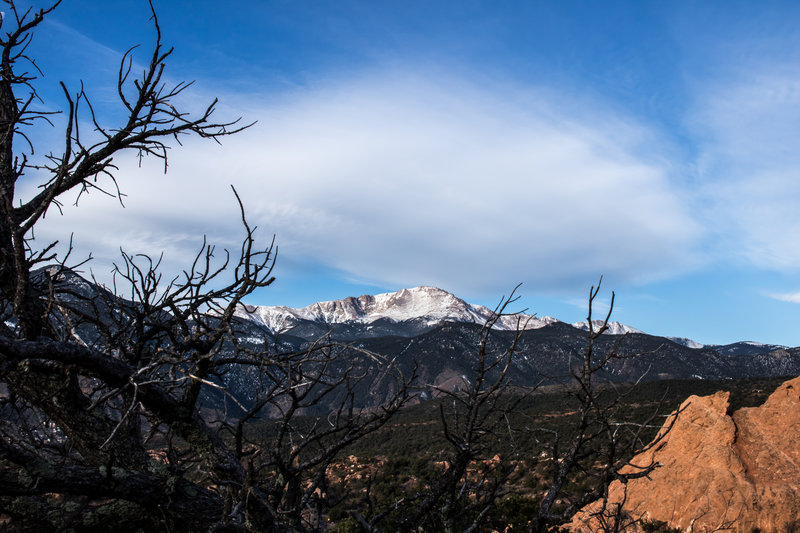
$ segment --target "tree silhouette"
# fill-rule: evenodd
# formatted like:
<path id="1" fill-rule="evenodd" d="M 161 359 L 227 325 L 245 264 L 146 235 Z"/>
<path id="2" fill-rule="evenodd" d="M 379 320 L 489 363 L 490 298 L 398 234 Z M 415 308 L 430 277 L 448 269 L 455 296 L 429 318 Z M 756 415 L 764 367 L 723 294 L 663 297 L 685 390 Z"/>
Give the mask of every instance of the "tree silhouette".
<path id="1" fill-rule="evenodd" d="M 85 261 L 71 259 L 72 247 L 59 254 L 56 242 L 41 244 L 33 236 L 44 215 L 60 208 L 67 193 L 80 195 L 99 191 L 119 197 L 115 158 L 128 151 L 167 162 L 168 144 L 190 135 L 217 141 L 249 127 L 239 121 L 216 121 L 214 100 L 199 115 L 182 111 L 176 102 L 190 83 L 169 84 L 164 72 L 172 50 L 164 47 L 155 11 L 150 3 L 155 40 L 144 70 L 134 75 L 133 47 L 121 59 L 116 85 L 124 120 L 110 125 L 97 115 L 83 87 L 73 93 L 62 82 L 64 127 L 61 145 L 38 150 L 45 158 L 35 160 L 28 133 L 35 122 L 50 122 L 51 111 L 38 110 L 36 63 L 26 52 L 33 35 L 59 2 L 40 10 L 23 10 L 8 0 L 0 38 L 0 330 L 0 519 L 9 531 L 72 530 L 107 531 L 111 523 L 119 530 L 212 531 L 287 531 L 324 530 L 325 512 L 332 506 L 329 467 L 349 445 L 379 429 L 413 398 L 416 372 L 401 373 L 394 363 L 371 351 L 322 338 L 298 348 L 264 332 L 254 340 L 251 322 L 242 318 L 245 297 L 273 282 L 274 245 L 260 245 L 235 188 L 232 193 L 241 208 L 242 242 L 237 251 L 221 253 L 205 241 L 180 276 L 165 278 L 155 257 L 122 253 L 110 288 L 81 279 L 76 271 Z M 386 510 L 353 515 L 363 529 L 414 531 L 420 528 L 474 531 L 481 525 L 515 467 L 491 449 L 498 436 L 509 430 L 507 416 L 516 403 L 507 379 L 522 327 L 508 347 L 493 352 L 488 341 L 493 325 L 513 300 L 513 292 L 478 333 L 476 367 L 463 390 L 438 390 L 449 402 L 439 416 L 449 455 L 445 469 L 426 489 Z M 580 432 L 565 447 L 559 435 L 553 435 L 553 479 L 538 514 L 543 526 L 564 520 L 551 509 L 567 479 L 588 466 L 598 449 L 604 452 L 597 484 L 587 496 L 601 496 L 610 481 L 621 478 L 626 454 L 619 434 L 632 434 L 625 447 L 638 448 L 641 426 L 619 426 L 613 416 L 620 398 L 604 403 L 594 377 L 616 353 L 596 356 L 592 343 L 607 329 L 608 317 L 598 331 L 591 329 L 591 303 L 598 292 L 591 290 L 589 345 L 580 366 L 572 373 L 581 410 Z M 251 395 L 245 403 L 226 385 L 231 375 L 246 376 Z M 24 177 L 39 180 L 38 193 L 23 200 L 16 189 Z M 381 395 L 367 406 L 361 398 L 377 389 Z"/>
<path id="2" fill-rule="evenodd" d="M 50 111 L 37 111 L 36 66 L 26 47 L 43 21 L 58 5 L 24 12 L 11 0 L 3 22 L 0 94 L 0 228 L 0 380 L 2 387 L 0 454 L 0 508 L 11 531 L 67 528 L 107 530 L 110 523 L 120 528 L 171 531 L 300 529 L 311 517 L 309 510 L 331 460 L 343 447 L 380 427 L 409 397 L 408 380 L 378 355 L 322 341 L 299 352 L 284 352 L 267 337 L 256 347 L 239 341 L 245 322 L 235 316 L 245 296 L 271 284 L 275 255 L 272 243 L 260 248 L 242 210 L 243 241 L 237 252 L 220 254 L 206 242 L 183 274 L 170 280 L 161 276 L 158 259 L 122 254 L 111 289 L 81 283 L 69 261 L 71 248 L 59 257 L 55 242 L 41 246 L 33 238 L 35 227 L 48 211 L 59 208 L 66 193 L 84 194 L 97 190 L 119 196 L 114 159 L 126 150 L 167 162 L 168 142 L 188 135 L 217 140 L 247 128 L 238 121 L 215 121 L 215 99 L 198 116 L 180 110 L 175 100 L 190 84 L 169 85 L 163 72 L 172 50 L 164 48 L 156 12 L 150 4 L 155 41 L 144 71 L 135 76 L 131 48 L 122 57 L 116 87 L 126 119 L 110 126 L 94 113 L 89 96 L 81 89 L 73 93 L 63 84 L 65 126 L 62 146 L 52 148 L 40 164 L 28 159 L 33 150 L 25 132 L 36 121 L 49 121 Z M 231 400 L 223 379 L 235 368 L 254 376 L 252 405 L 240 405 L 231 417 L 202 408 L 214 394 Z M 354 399 L 364 376 L 382 374 L 388 390 L 379 409 L 365 410 Z M 269 447 L 253 442 L 243 426 L 266 413 L 280 420 Z M 41 178 L 37 195 L 20 201 L 15 188 L 27 172 Z M 301 417 L 322 402 L 331 413 L 322 424 L 302 425 Z M 94 127 L 89 139 L 81 133 L 87 122 Z"/>

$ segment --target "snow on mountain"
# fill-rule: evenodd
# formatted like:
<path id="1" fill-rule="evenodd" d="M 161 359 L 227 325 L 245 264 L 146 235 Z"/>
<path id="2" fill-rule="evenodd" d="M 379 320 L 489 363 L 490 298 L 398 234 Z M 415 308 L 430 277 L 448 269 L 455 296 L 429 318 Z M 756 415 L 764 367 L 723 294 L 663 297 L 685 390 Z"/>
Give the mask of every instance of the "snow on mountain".
<path id="1" fill-rule="evenodd" d="M 689 338 L 681 337 L 666 337 L 670 340 L 676 343 L 687 347 L 693 349 L 700 349 L 706 347 L 706 345 L 695 341 Z"/>
<path id="2" fill-rule="evenodd" d="M 707 347 L 712 349 L 723 355 L 734 356 L 755 356 L 771 352 L 775 352 L 788 349 L 788 347 L 782 345 L 766 344 L 758 342 L 748 341 L 739 341 L 725 345 L 708 345 Z"/>
<path id="3" fill-rule="evenodd" d="M 618 322 L 610 321 L 608 324 L 607 334 L 620 335 L 630 333 L 643 333 L 642 331 L 627 325 Z M 588 322 L 586 321 L 579 322 L 571 323 L 572 326 L 585 331 L 589 331 Z M 593 329 L 596 331 L 603 325 L 603 320 L 592 320 Z"/>
<path id="4" fill-rule="evenodd" d="M 493 315 L 493 311 L 483 306 L 472 305 L 446 291 L 433 287 L 418 287 L 410 289 L 403 289 L 397 292 L 346 298 L 342 300 L 319 302 L 303 308 L 292 308 L 284 306 L 247 306 L 236 312 L 238 316 L 259 322 L 274 332 L 286 331 L 302 320 L 306 320 L 328 324 L 356 323 L 367 324 L 383 319 L 398 322 L 410 320 L 421 320 L 431 325 L 446 321 L 475 323 L 482 324 Z M 536 329 L 557 321 L 551 317 L 536 317 L 528 315 L 519 315 L 521 324 L 527 329 Z M 517 326 L 517 316 L 503 316 L 498 321 L 495 327 L 502 330 L 514 330 Z"/>

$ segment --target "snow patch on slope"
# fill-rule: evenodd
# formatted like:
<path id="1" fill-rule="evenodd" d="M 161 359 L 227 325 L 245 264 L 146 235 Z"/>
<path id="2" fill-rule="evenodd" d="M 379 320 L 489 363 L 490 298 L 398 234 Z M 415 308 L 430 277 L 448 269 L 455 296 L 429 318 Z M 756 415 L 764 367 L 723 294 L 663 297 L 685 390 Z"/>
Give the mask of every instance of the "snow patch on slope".
<path id="1" fill-rule="evenodd" d="M 700 349 L 706 347 L 706 345 L 693 340 L 689 338 L 681 337 L 665 337 L 668 339 L 676 343 L 692 349 Z"/>
<path id="2" fill-rule="evenodd" d="M 621 335 L 629 333 L 643 333 L 642 331 L 627 325 L 618 322 L 610 321 L 608 324 L 608 328 L 605 333 L 615 335 Z M 585 331 L 589 330 L 588 321 L 579 321 L 571 324 L 572 326 Z M 603 326 L 603 320 L 592 320 L 592 325 L 595 332 Z"/>

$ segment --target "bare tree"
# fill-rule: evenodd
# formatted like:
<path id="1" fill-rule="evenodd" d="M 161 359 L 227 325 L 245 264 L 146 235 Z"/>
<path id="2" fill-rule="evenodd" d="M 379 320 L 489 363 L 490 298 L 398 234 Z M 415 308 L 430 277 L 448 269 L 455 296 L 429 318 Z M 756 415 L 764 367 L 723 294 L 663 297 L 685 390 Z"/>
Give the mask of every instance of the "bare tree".
<path id="1" fill-rule="evenodd" d="M 167 142 L 188 134 L 217 141 L 248 126 L 213 120 L 216 99 L 199 116 L 180 111 L 175 101 L 190 84 L 168 85 L 163 71 L 172 50 L 163 47 L 158 20 L 151 5 L 155 40 L 152 53 L 140 76 L 133 75 L 132 48 L 122 57 L 116 87 L 126 118 L 121 124 L 107 125 L 96 115 L 83 88 L 74 94 L 61 84 L 66 103 L 63 143 L 38 164 L 27 157 L 33 152 L 25 132 L 34 121 L 49 121 L 49 112 L 36 111 L 36 64 L 25 52 L 35 30 L 57 6 L 24 11 L 8 0 L 0 48 L 0 299 L 0 514 L 11 531 L 68 528 L 105 530 L 111 522 L 118 528 L 173 531 L 230 530 L 280 531 L 309 529 L 328 464 L 344 446 L 380 427 L 409 397 L 406 379 L 379 355 L 361 352 L 342 354 L 347 348 L 330 343 L 312 345 L 301 352 L 270 349 L 270 341 L 254 347 L 241 341 L 244 322 L 236 317 L 245 296 L 271 284 L 276 251 L 272 244 L 260 248 L 242 210 L 243 241 L 236 253 L 220 253 L 206 242 L 182 275 L 167 280 L 159 272 L 159 259 L 123 254 L 110 289 L 82 281 L 68 264 L 70 251 L 58 256 L 55 242 L 39 247 L 32 237 L 37 224 L 48 211 L 61 206 L 65 193 L 82 194 L 98 189 L 119 196 L 114 158 L 126 150 L 167 161 Z M 355 393 L 366 373 L 383 372 L 389 388 L 380 408 L 366 409 L 355 401 Z M 238 369 L 256 376 L 253 402 L 244 406 L 226 389 L 226 377 Z M 248 424 L 262 416 L 278 414 L 270 449 L 248 434 Z M 23 202 L 17 197 L 16 187 L 28 170 L 43 177 L 38 194 Z M 208 408 L 214 395 L 240 405 L 231 414 Z M 303 417 L 323 402 L 332 411 L 325 419 Z M 81 134 L 80 123 L 93 125 L 92 141 Z"/>
<path id="2" fill-rule="evenodd" d="M 444 531 L 474 531 L 481 523 L 504 487 L 504 483 L 514 467 L 496 453 L 497 438 L 510 437 L 507 427 L 507 416 L 520 399 L 512 400 L 508 394 L 508 374 L 524 324 L 517 323 L 516 334 L 511 343 L 498 351 L 490 350 L 489 341 L 492 330 L 499 319 L 506 314 L 506 309 L 517 300 L 513 293 L 501 301 L 478 334 L 476 364 L 464 390 L 437 388 L 451 406 L 439 405 L 443 435 L 451 447 L 445 470 L 439 479 L 431 483 L 430 490 L 404 512 L 398 525 L 400 530 L 413 531 L 420 523 L 441 526 Z"/>
<path id="3" fill-rule="evenodd" d="M 644 465 L 632 464 L 630 458 L 652 448 L 665 438 L 675 421 L 664 427 L 656 420 L 662 418 L 660 405 L 646 421 L 628 421 L 623 413 L 625 397 L 633 391 L 636 384 L 620 388 L 609 382 L 601 383 L 598 374 L 603 371 L 612 360 L 643 356 L 645 354 L 621 355 L 617 350 L 625 340 L 625 334 L 609 349 L 603 353 L 597 353 L 596 342 L 608 330 L 615 299 L 613 291 L 607 314 L 598 325 L 593 319 L 593 307 L 600 290 L 602 280 L 590 288 L 588 302 L 588 336 L 586 346 L 576 366 L 570 360 L 571 394 L 575 402 L 577 422 L 568 435 L 563 435 L 552 429 L 534 428 L 535 432 L 544 434 L 550 443 L 551 472 L 546 492 L 539 506 L 538 525 L 541 529 L 566 522 L 580 509 L 591 502 L 600 499 L 601 505 L 595 516 L 596 522 L 602 531 L 613 532 L 623 531 L 631 522 L 624 511 L 624 502 L 608 503 L 608 487 L 615 479 L 625 483 L 631 479 L 646 476 L 658 466 L 655 462 Z M 576 499 L 566 491 L 567 485 L 580 476 L 588 480 L 587 487 Z M 647 441 L 655 428 L 660 429 L 656 439 Z M 556 502 L 560 500 L 560 510 L 555 512 Z"/>
<path id="4" fill-rule="evenodd" d="M 494 326 L 515 298 L 504 299 L 477 335 L 475 365 L 464 388 L 459 390 L 440 388 L 440 426 L 449 448 L 441 468 L 425 482 L 423 490 L 403 495 L 386 508 L 377 510 L 372 501 L 365 516 L 360 509 L 350 512 L 365 531 L 429 531 L 468 532 L 480 530 L 497 500 L 513 492 L 508 479 L 529 451 L 514 443 L 529 434 L 548 445 L 550 470 L 537 515 L 531 516 L 530 526 L 535 531 L 546 531 L 565 523 L 580 509 L 591 502 L 600 501 L 593 512 L 593 523 L 603 532 L 622 532 L 633 524 L 623 502 L 609 502 L 608 487 L 615 480 L 623 481 L 648 475 L 657 466 L 654 462 L 644 465 L 630 463 L 632 457 L 655 446 L 666 436 L 672 424 L 662 428 L 660 405 L 646 420 L 632 421 L 624 415 L 624 401 L 635 385 L 620 387 L 600 378 L 612 360 L 645 355 L 620 355 L 618 349 L 626 337 L 619 338 L 609 350 L 598 352 L 597 341 L 608 329 L 614 303 L 614 293 L 608 311 L 603 321 L 593 321 L 593 308 L 600 289 L 599 285 L 590 289 L 588 304 L 589 329 L 586 344 L 579 356 L 570 360 L 569 381 L 565 389 L 573 400 L 574 412 L 567 430 L 557 430 L 543 424 L 521 425 L 513 414 L 523 400 L 536 401 L 535 390 L 511 387 L 509 373 L 525 325 L 520 323 L 512 340 L 500 348 L 490 340 Z M 658 428 L 658 439 L 647 442 Z M 583 488 L 575 494 L 579 478 Z M 505 455 L 497 452 L 506 447 Z"/>
<path id="5" fill-rule="evenodd" d="M 63 144 L 35 161 L 26 131 L 36 121 L 50 121 L 50 112 L 37 111 L 36 64 L 25 52 L 35 30 L 59 4 L 38 10 L 20 10 L 13 0 L 8 0 L 0 41 L 0 364 L 0 515 L 7 529 L 21 531 L 63 528 L 105 530 L 110 522 L 122 529 L 185 531 L 322 531 L 330 497 L 328 467 L 346 447 L 381 427 L 410 399 L 414 372 L 404 376 L 392 362 L 375 353 L 323 339 L 297 350 L 265 334 L 260 343 L 245 342 L 248 323 L 240 318 L 245 297 L 273 282 L 274 245 L 259 246 L 239 198 L 243 236 L 239 250 L 221 253 L 206 242 L 180 276 L 163 278 L 158 258 L 123 253 L 110 288 L 79 279 L 68 252 L 59 256 L 56 243 L 38 244 L 33 232 L 47 212 L 59 209 L 68 193 L 80 195 L 97 190 L 119 196 L 114 159 L 127 150 L 167 161 L 167 142 L 188 135 L 217 140 L 248 127 L 236 121 L 215 121 L 215 100 L 198 116 L 179 110 L 177 100 L 190 84 L 168 85 L 163 71 L 172 50 L 163 48 L 157 16 L 150 5 L 156 42 L 142 73 L 133 75 L 132 48 L 122 58 L 115 86 L 126 120 L 110 126 L 96 115 L 83 88 L 73 94 L 62 84 L 65 103 Z M 420 493 L 397 502 L 393 509 L 358 517 L 365 529 L 476 531 L 503 490 L 515 463 L 495 454 L 496 439 L 511 435 L 507 417 L 517 401 L 510 393 L 508 375 L 523 325 L 509 345 L 495 352 L 490 342 L 492 328 L 514 299 L 512 292 L 478 334 L 476 366 L 465 389 L 458 391 L 442 389 L 441 427 L 450 450 L 444 469 Z M 591 307 L 598 290 L 590 291 L 589 342 L 580 367 L 571 370 L 581 414 L 577 435 L 564 447 L 563 439 L 554 434 L 552 483 L 538 513 L 542 524 L 558 523 L 581 502 L 576 500 L 559 515 L 552 510 L 567 481 L 600 452 L 603 458 L 597 486 L 580 500 L 603 496 L 611 480 L 646 475 L 655 464 L 632 471 L 625 458 L 640 445 L 642 428 L 618 422 L 614 415 L 622 396 L 606 401 L 595 376 L 617 352 L 596 356 L 593 343 L 607 329 L 610 312 L 600 329 L 593 329 Z M 252 377 L 252 399 L 243 403 L 226 385 L 235 373 Z M 21 201 L 16 187 L 28 172 L 42 177 L 38 194 Z M 359 400 L 377 374 L 383 394 L 371 408 Z M 92 124 L 92 135 L 83 136 L 80 124 Z"/>
<path id="6" fill-rule="evenodd" d="M 507 492 L 506 481 L 516 466 L 513 457 L 498 454 L 498 441 L 514 442 L 508 416 L 524 397 L 511 392 L 508 376 L 517 346 L 525 326 L 519 313 L 510 313 L 518 318 L 514 338 L 507 345 L 497 348 L 490 341 L 494 327 L 501 318 L 508 315 L 507 308 L 517 301 L 516 288 L 508 298 L 504 297 L 478 332 L 476 342 L 475 365 L 470 375 L 464 381 L 464 387 L 451 388 L 431 386 L 440 396 L 440 421 L 443 434 L 449 447 L 444 456 L 443 467 L 434 478 L 427 480 L 425 489 L 393 503 L 389 508 L 374 511 L 367 518 L 357 511 L 350 511 L 365 531 L 424 531 L 469 532 L 478 530 L 497 499 Z"/>
<path id="7" fill-rule="evenodd" d="M 233 426 L 237 456 L 245 460 L 250 478 L 258 479 L 276 523 L 286 524 L 296 531 L 324 530 L 326 513 L 329 508 L 329 467 L 341 451 L 357 440 L 381 427 L 412 397 L 409 385 L 416 375 L 405 376 L 378 354 L 337 343 L 311 344 L 307 351 L 287 354 L 271 364 L 260 368 L 259 377 L 265 384 L 253 406 Z M 386 394 L 377 400 L 378 408 L 368 408 L 363 401 L 368 395 L 365 389 L 377 381 Z M 247 439 L 247 424 L 261 412 L 270 417 Z M 227 364 L 230 360 L 224 359 L 219 363 Z"/>

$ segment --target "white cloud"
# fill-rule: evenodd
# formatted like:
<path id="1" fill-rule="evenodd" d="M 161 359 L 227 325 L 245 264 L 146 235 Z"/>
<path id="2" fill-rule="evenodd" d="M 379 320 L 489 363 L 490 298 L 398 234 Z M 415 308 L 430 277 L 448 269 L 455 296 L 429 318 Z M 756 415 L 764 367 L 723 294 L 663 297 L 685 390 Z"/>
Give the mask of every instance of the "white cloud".
<path id="1" fill-rule="evenodd" d="M 764 64 L 751 68 L 745 65 L 733 75 L 702 88 L 698 97 L 693 129 L 700 134 L 699 153 L 699 174 L 705 185 L 702 194 L 709 220 L 719 239 L 719 252 L 728 258 L 735 258 L 762 268 L 785 270 L 800 267 L 800 184 L 800 153 L 797 149 L 797 139 L 800 134 L 800 69 L 783 65 Z"/>
<path id="2" fill-rule="evenodd" d="M 769 294 L 769 297 L 781 301 L 800 304 L 800 292 L 795 292 L 793 293 L 777 293 Z"/>
<path id="3" fill-rule="evenodd" d="M 124 211 L 113 201 L 96 196 L 63 218 L 51 216 L 38 233 L 44 239 L 74 228 L 79 243 L 104 259 L 115 255 L 120 242 L 133 251 L 166 252 L 169 260 L 184 260 L 205 234 L 232 247 L 239 235 L 237 207 L 227 185 L 233 183 L 241 193 L 251 221 L 269 237 L 274 232 L 283 251 L 295 258 L 307 257 L 356 276 L 396 286 L 439 284 L 456 291 L 501 291 L 521 280 L 536 288 L 592 283 L 602 272 L 610 282 L 642 282 L 675 274 L 698 261 L 696 245 L 702 234 L 659 154 L 660 140 L 639 124 L 546 94 L 499 83 L 480 88 L 463 79 L 414 77 L 400 72 L 332 84 L 288 95 L 267 103 L 246 102 L 247 117 L 260 120 L 251 130 L 223 141 L 222 148 L 196 139 L 173 151 L 167 176 L 152 161 L 139 171 L 131 156 L 121 163 L 119 175 L 128 208 Z"/>

